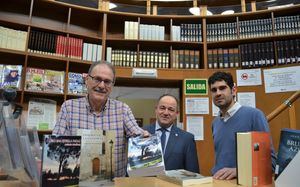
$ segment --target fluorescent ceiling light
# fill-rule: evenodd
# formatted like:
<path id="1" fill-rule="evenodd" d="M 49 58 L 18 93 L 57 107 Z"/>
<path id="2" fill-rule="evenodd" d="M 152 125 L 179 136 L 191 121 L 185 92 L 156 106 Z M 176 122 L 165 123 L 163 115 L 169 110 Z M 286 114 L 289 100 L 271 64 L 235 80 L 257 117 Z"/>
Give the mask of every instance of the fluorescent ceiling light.
<path id="1" fill-rule="evenodd" d="M 284 5 L 273 6 L 267 8 L 269 9 L 267 10 L 271 10 L 281 8 L 289 7 L 295 5 L 292 3 Z"/>
<path id="2" fill-rule="evenodd" d="M 227 10 L 223 12 L 222 11 L 221 15 L 225 15 L 234 14 L 234 10 Z"/>
<path id="3" fill-rule="evenodd" d="M 268 3 L 277 1 L 275 0 L 269 0 L 265 2 L 267 2 Z"/>
<path id="4" fill-rule="evenodd" d="M 198 7 L 191 7 L 190 9 L 189 7 L 189 12 L 194 15 L 199 16 L 200 14 L 200 8 Z"/>
<path id="5" fill-rule="evenodd" d="M 116 8 L 117 6 L 117 5 L 113 3 L 109 3 L 109 10 L 112 9 Z"/>
<path id="6" fill-rule="evenodd" d="M 190 9 L 189 7 L 189 12 L 194 15 L 199 16 L 200 15 L 200 11 L 201 11 L 199 7 L 191 7 Z M 206 13 L 207 16 L 213 15 L 212 12 L 211 13 L 208 9 L 207 11 L 207 15 Z"/>

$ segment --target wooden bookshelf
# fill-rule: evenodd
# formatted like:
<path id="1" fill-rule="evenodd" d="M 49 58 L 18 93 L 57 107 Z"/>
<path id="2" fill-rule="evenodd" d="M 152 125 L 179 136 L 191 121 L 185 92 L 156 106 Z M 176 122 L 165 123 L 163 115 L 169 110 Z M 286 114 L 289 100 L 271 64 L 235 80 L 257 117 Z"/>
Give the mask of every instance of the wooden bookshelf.
<path id="1" fill-rule="evenodd" d="M 170 68 L 157 68 L 158 74 L 157 79 L 142 79 L 132 78 L 132 67 L 124 67 L 116 66 L 117 86 L 177 87 L 183 90 L 183 80 L 187 78 L 207 78 L 216 70 L 229 71 L 235 76 L 235 70 L 241 68 L 209 69 L 208 65 L 207 50 L 212 49 L 225 48 L 239 48 L 239 45 L 256 43 L 271 42 L 273 47 L 275 63 L 272 67 L 299 66 L 299 62 L 282 66 L 278 62 L 275 41 L 295 40 L 300 38 L 300 31 L 291 34 L 277 35 L 274 30 L 275 18 L 282 16 L 292 16 L 299 15 L 299 5 L 287 8 L 241 13 L 223 16 L 219 15 L 209 16 L 154 16 L 130 13 L 122 13 L 103 11 L 52 1 L 22 0 L 1 1 L 0 14 L 0 26 L 28 32 L 25 51 L 19 51 L 11 49 L 0 48 L 0 64 L 23 65 L 21 88 L 16 101 L 26 106 L 30 97 L 41 97 L 54 99 L 60 104 L 67 99 L 81 97 L 67 92 L 67 76 L 69 72 L 85 73 L 92 62 L 83 60 L 40 53 L 29 52 L 29 33 L 36 31 L 46 32 L 64 36 L 68 38 L 72 37 L 80 39 L 87 43 L 102 45 L 101 60 L 106 59 L 107 53 L 106 48 L 134 51 L 137 52 L 137 67 L 141 67 L 140 51 L 164 52 L 169 54 L 168 64 Z M 66 72 L 64 93 L 46 93 L 27 91 L 24 87 L 27 67 L 48 69 Z M 213 144 L 210 124 L 214 118 L 210 115 L 204 115 L 204 141 L 197 141 L 197 147 L 201 172 L 208 176 L 213 163 Z M 135 39 L 125 39 L 124 27 L 127 20 L 141 24 L 164 26 L 164 40 L 152 40 L 140 39 L 140 35 Z M 263 85 L 252 87 L 240 87 L 238 91 L 247 91 L 256 92 L 257 108 L 261 109 L 267 115 L 289 97 L 292 93 L 265 94 Z M 257 20 L 258 19 L 270 19 L 272 26 L 272 34 L 268 36 L 261 36 L 241 39 L 239 33 L 239 26 L 241 21 Z M 223 23 L 236 23 L 237 39 L 217 41 L 207 41 L 207 25 Z M 200 52 L 199 69 L 182 69 L 174 68 L 172 50 L 194 50 Z M 201 41 L 173 41 L 172 26 L 178 26 L 182 24 L 201 24 Z M 289 125 L 285 123 L 289 118 L 287 112 L 285 112 L 271 122 L 271 131 L 275 148 L 278 147 L 280 129 Z M 185 95 L 181 92 L 181 111 L 185 110 Z M 186 123 L 186 116 L 183 111 L 181 115 L 182 122 Z M 296 101 L 296 106 L 300 107 L 300 102 Z M 299 110 L 296 116 L 300 116 Z"/>

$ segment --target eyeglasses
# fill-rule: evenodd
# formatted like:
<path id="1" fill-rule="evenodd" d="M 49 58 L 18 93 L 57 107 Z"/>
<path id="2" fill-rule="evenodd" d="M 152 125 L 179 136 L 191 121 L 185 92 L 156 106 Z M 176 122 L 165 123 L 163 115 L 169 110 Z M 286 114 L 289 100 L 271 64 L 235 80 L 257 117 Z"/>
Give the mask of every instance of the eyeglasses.
<path id="1" fill-rule="evenodd" d="M 94 85 L 97 85 L 101 83 L 102 82 L 103 82 L 105 86 L 110 87 L 115 83 L 111 80 L 107 79 L 101 79 L 100 77 L 96 77 L 89 75 L 88 75 L 91 79 Z"/>

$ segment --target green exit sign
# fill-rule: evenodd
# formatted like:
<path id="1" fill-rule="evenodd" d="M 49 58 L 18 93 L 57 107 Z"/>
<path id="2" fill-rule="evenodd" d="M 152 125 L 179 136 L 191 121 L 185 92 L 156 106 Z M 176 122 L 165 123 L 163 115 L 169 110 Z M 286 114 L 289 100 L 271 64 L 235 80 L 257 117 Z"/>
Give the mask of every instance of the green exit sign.
<path id="1" fill-rule="evenodd" d="M 207 95 L 207 79 L 185 79 L 184 82 L 185 95 Z"/>

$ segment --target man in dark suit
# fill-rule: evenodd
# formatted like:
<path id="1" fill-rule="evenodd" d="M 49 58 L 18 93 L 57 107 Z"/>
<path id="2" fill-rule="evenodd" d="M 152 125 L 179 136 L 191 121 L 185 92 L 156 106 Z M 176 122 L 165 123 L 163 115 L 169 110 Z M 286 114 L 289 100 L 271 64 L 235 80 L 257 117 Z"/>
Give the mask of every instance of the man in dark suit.
<path id="1" fill-rule="evenodd" d="M 145 127 L 144 129 L 148 131 L 152 134 L 158 134 L 161 138 L 162 143 L 162 147 L 164 155 L 165 170 L 183 169 L 194 172 L 199 173 L 199 168 L 196 147 L 194 136 L 190 133 L 182 130 L 178 128 L 174 124 L 176 120 L 179 113 L 178 104 L 178 100 L 174 96 L 169 94 L 165 94 L 160 97 L 157 104 L 155 109 L 156 117 L 156 123 Z"/>

